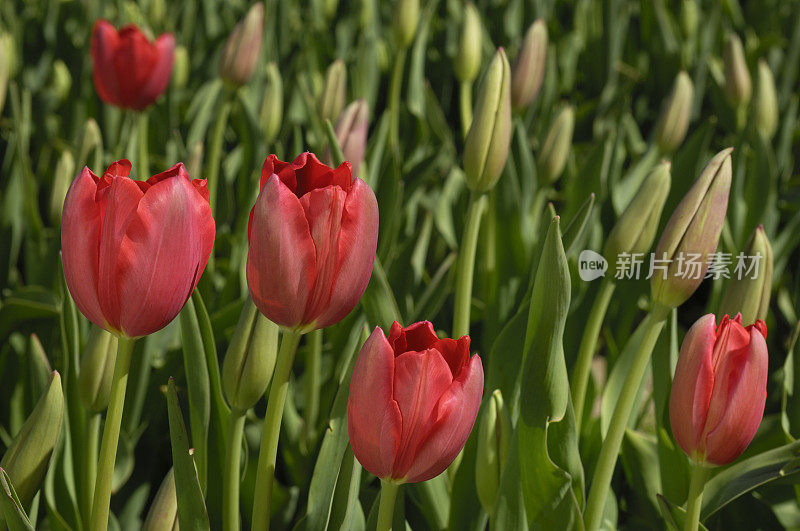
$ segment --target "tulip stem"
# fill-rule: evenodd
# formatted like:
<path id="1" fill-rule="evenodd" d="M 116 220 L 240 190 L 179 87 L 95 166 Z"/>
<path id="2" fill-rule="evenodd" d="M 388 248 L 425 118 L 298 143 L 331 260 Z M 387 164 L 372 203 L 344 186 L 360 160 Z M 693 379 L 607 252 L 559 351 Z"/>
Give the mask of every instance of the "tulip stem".
<path id="1" fill-rule="evenodd" d="M 703 490 L 709 473 L 709 469 L 698 463 L 693 463 L 690 484 L 690 488 L 687 501 L 687 505 L 686 518 L 684 524 L 684 531 L 697 531 L 699 526 L 700 515 L 702 504 Z"/>
<path id="2" fill-rule="evenodd" d="M 113 377 L 110 398 L 107 410 L 100 451 L 97 474 L 92 505 L 91 522 L 89 527 L 91 531 L 105 531 L 108 526 L 112 482 L 120 431 L 129 370 L 135 340 L 127 337 L 119 337 L 118 342 L 118 348 Z"/>
<path id="3" fill-rule="evenodd" d="M 381 485 L 380 502 L 377 522 L 376 531 L 390 531 L 392 527 L 395 503 L 400 484 L 387 480 L 381 479 Z"/>
<path id="4" fill-rule="evenodd" d="M 313 331 L 309 335 L 309 346 L 307 353 L 305 372 L 305 390 L 306 398 L 304 412 L 304 435 L 306 447 L 309 451 L 313 449 L 313 439 L 315 435 L 315 429 L 319 411 L 320 387 L 321 358 L 323 339 L 323 331 L 321 329 Z"/>
<path id="5" fill-rule="evenodd" d="M 483 194 L 473 194 L 470 199 L 470 204 L 458 255 L 455 290 L 454 313 L 453 329 L 452 333 L 455 338 L 469 334 L 471 305 L 473 284 L 474 269 L 481 219 L 487 206 L 487 196 Z"/>
<path id="6" fill-rule="evenodd" d="M 670 310 L 663 306 L 656 304 L 648 315 L 643 336 L 613 412 L 606 436 L 603 442 L 592 479 L 584 517 L 587 531 L 596 531 L 600 525 L 606 498 L 610 485 L 620 448 L 636 398 L 640 386 L 646 371 L 653 350 Z"/>
<path id="7" fill-rule="evenodd" d="M 302 334 L 294 331 L 284 331 L 269 394 L 263 427 L 254 492 L 254 500 L 258 501 L 253 506 L 252 531 L 263 531 L 269 529 L 269 517 L 279 435 L 290 375 L 296 351 Z"/>
<path id="8" fill-rule="evenodd" d="M 223 100 L 218 112 L 211 135 L 209 149 L 208 162 L 205 168 L 212 212 L 216 216 L 216 210 L 217 194 L 221 160 L 225 133 L 232 104 L 228 89 L 224 87 L 222 96 Z"/>
<path id="9" fill-rule="evenodd" d="M 583 417 L 586 395 L 593 357 L 596 347 L 599 334 L 610 302 L 616 287 L 615 281 L 603 279 L 595 298 L 584 330 L 579 348 L 578 355 L 572 374 L 572 398 L 575 411 L 576 429 L 579 434 Z"/>
<path id="10" fill-rule="evenodd" d="M 399 158 L 399 115 L 400 99 L 402 84 L 402 79 L 407 52 L 406 47 L 400 47 L 397 52 L 392 72 L 390 83 L 390 88 L 388 104 L 389 118 L 389 145 L 394 156 Z"/>
<path id="11" fill-rule="evenodd" d="M 223 531 L 236 531 L 240 529 L 239 495 L 241 454 L 243 430 L 245 422 L 245 412 L 237 409 L 232 409 L 229 424 L 224 475 L 223 480 Z"/>
<path id="12" fill-rule="evenodd" d="M 101 420 L 100 413 L 90 413 L 86 426 L 86 438 L 85 442 L 86 446 L 83 453 L 83 486 L 84 490 L 81 494 L 83 505 L 82 510 L 85 527 L 89 527 L 92 510 L 92 495 L 94 491 L 97 472 L 99 432 Z"/>
<path id="13" fill-rule="evenodd" d="M 460 113 L 462 129 L 462 138 L 466 138 L 470 128 L 472 120 L 472 81 L 462 81 L 460 84 Z"/>
<path id="14" fill-rule="evenodd" d="M 146 180 L 150 177 L 149 168 L 149 155 L 148 134 L 149 128 L 148 111 L 143 111 L 139 113 L 138 122 L 138 144 L 137 148 L 138 158 L 136 162 L 138 167 L 136 172 L 139 176 L 139 180 Z"/>

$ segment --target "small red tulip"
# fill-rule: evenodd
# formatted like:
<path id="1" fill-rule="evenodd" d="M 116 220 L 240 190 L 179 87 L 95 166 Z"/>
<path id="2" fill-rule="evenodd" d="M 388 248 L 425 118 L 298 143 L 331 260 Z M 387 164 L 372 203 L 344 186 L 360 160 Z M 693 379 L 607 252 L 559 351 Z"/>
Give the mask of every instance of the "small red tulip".
<path id="1" fill-rule="evenodd" d="M 152 104 L 165 90 L 170 80 L 174 59 L 175 37 L 167 32 L 151 43 L 136 25 L 126 25 L 118 31 L 107 20 L 98 20 L 94 26 L 91 41 L 91 53 L 93 64 L 93 78 L 96 89 L 100 97 L 104 102 L 128 109 L 141 110 Z"/>
<path id="2" fill-rule="evenodd" d="M 112 164 L 100 178 L 85 167 L 70 186 L 63 208 L 61 238 L 64 273 L 69 290 L 81 312 L 94 323 L 112 332 L 129 337 L 138 337 L 150 334 L 166 326 L 179 312 L 194 289 L 207 263 L 215 237 L 215 222 L 212 218 L 206 181 L 190 178 L 182 163 L 143 182 L 128 178 L 132 166 L 127 159 Z"/>
<path id="3" fill-rule="evenodd" d="M 766 324 L 760 320 L 747 327 L 743 327 L 740 313 L 732 320 L 726 315 L 716 327 L 714 314 L 708 314 L 699 319 L 691 328 L 683 341 L 670 395 L 670 420 L 673 433 L 680 447 L 696 462 L 717 465 L 729 464 L 742 453 L 754 437 L 762 418 L 766 400 L 766 386 L 768 371 L 768 355 L 766 343 Z"/>
<path id="4" fill-rule="evenodd" d="M 292 163 L 282 162 L 273 154 L 265 160 L 261 175 L 261 191 L 251 212 L 248 231 L 249 247 L 246 270 L 249 290 L 255 304 L 264 315 L 277 324 L 299 331 L 308 331 L 329 326 L 341 320 L 353 309 L 363 295 L 372 273 L 378 233 L 378 208 L 374 193 L 364 181 L 352 178 L 351 165 L 347 161 L 334 169 L 322 164 L 312 153 L 302 153 Z"/>
<path id="5" fill-rule="evenodd" d="M 481 359 L 478 355 L 469 356 L 470 337 L 464 335 L 458 340 L 438 338 L 430 322 L 414 323 L 404 329 L 396 321 L 391 327 L 388 341 L 381 328 L 376 328 L 362 348 L 356 361 L 349 390 L 348 415 L 349 438 L 355 456 L 363 467 L 376 476 L 398 482 L 420 482 L 433 478 L 446 469 L 462 449 L 471 431 L 477 416 L 483 391 L 484 377 Z"/>

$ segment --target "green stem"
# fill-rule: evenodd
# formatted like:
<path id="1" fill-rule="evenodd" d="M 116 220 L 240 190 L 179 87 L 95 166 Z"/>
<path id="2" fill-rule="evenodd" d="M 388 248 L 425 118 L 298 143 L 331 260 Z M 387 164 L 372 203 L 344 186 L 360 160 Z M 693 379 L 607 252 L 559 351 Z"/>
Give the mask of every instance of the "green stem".
<path id="1" fill-rule="evenodd" d="M 703 489 L 707 479 L 709 470 L 701 464 L 693 463 L 690 486 L 687 503 L 686 517 L 684 525 L 684 531 L 697 531 L 699 526 L 700 514 L 702 505 Z"/>
<path id="2" fill-rule="evenodd" d="M 616 286 L 614 281 L 604 278 L 595 297 L 588 319 L 585 326 L 572 376 L 572 399 L 575 410 L 576 428 L 579 434 L 583 416 L 586 396 L 592 361 L 600 331 L 610 302 Z"/>
<path id="3" fill-rule="evenodd" d="M 101 417 L 99 413 L 89 413 L 89 417 L 86 425 L 86 435 L 85 446 L 82 456 L 83 463 L 82 472 L 84 476 L 82 484 L 84 491 L 80 494 L 82 505 L 81 509 L 85 527 L 89 528 L 92 509 L 92 495 L 94 491 L 97 473 L 98 455 L 99 429 L 100 430 Z"/>
<path id="4" fill-rule="evenodd" d="M 399 117 L 400 97 L 402 85 L 402 79 L 407 52 L 407 48 L 401 47 L 398 51 L 396 56 L 391 78 L 388 104 L 390 129 L 389 127 L 389 144 L 393 154 L 399 157 Z"/>
<path id="5" fill-rule="evenodd" d="M 135 340 L 127 337 L 120 337 L 118 341 L 118 349 L 111 389 L 111 394 L 104 427 L 98 465 L 98 470 L 93 499 L 90 528 L 91 531 L 106 531 L 108 524 L 111 492 L 114 467 L 121 425 L 124 402 L 130 364 Z"/>
<path id="6" fill-rule="evenodd" d="M 459 102 L 460 106 L 460 112 L 462 131 L 462 137 L 466 138 L 470 128 L 472 119 L 472 81 L 462 81 L 460 85 L 460 98 Z"/>
<path id="7" fill-rule="evenodd" d="M 228 433 L 225 467 L 223 481 L 223 531 L 238 531 L 240 527 L 239 500 L 240 468 L 243 428 L 245 423 L 245 415 L 243 411 L 232 410 Z"/>
<path id="8" fill-rule="evenodd" d="M 626 379 L 614 410 L 607 433 L 602 445 L 591 484 L 584 517 L 587 531 L 596 531 L 600 525 L 607 495 L 622 441 L 635 400 L 653 350 L 670 310 L 662 306 L 655 306 L 647 317 L 648 321 L 634 360 Z"/>
<path id="9" fill-rule="evenodd" d="M 321 369 L 321 358 L 323 338 L 322 329 L 313 331 L 309 335 L 310 343 L 307 356 L 305 386 L 304 435 L 306 443 L 308 449 L 311 449 L 319 410 Z"/>
<path id="10" fill-rule="evenodd" d="M 395 503 L 400 484 L 382 479 L 381 484 L 380 502 L 377 522 L 376 531 L 391 531 L 392 525 Z"/>
<path id="11" fill-rule="evenodd" d="M 148 119 L 149 113 L 146 111 L 139 112 L 138 123 L 137 162 L 138 169 L 136 170 L 140 180 L 145 180 L 150 177 L 149 168 L 149 148 L 148 139 L 149 123 Z"/>
<path id="12" fill-rule="evenodd" d="M 460 246 L 456 274 L 453 329 L 452 334 L 455 338 L 469 334 L 471 305 L 475 259 L 481 219 L 487 205 L 487 198 L 484 194 L 478 195 L 473 194 L 470 199 L 470 203 L 463 235 Z"/>
<path id="13" fill-rule="evenodd" d="M 283 337 L 269 394 L 266 412 L 263 426 L 254 493 L 254 502 L 252 521 L 252 531 L 263 531 L 269 529 L 269 518 L 271 497 L 281 423 L 291 370 L 297 348 L 302 334 L 294 331 L 284 331 Z"/>
<path id="14" fill-rule="evenodd" d="M 222 96 L 223 100 L 220 108 L 211 134 L 208 159 L 205 169 L 211 205 L 212 213 L 216 214 L 216 210 L 217 194 L 221 160 L 225 133 L 232 104 L 227 88 L 223 88 L 224 92 Z"/>

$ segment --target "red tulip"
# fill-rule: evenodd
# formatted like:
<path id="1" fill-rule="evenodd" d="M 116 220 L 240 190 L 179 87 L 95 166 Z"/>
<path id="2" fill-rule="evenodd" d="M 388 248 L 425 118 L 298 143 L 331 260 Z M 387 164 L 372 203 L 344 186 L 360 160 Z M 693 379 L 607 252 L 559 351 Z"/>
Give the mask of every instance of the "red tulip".
<path id="1" fill-rule="evenodd" d="M 273 154 L 265 160 L 261 175 L 261 191 L 251 212 L 248 233 L 247 281 L 252 299 L 261 312 L 273 322 L 298 331 L 307 331 L 328 326 L 341 320 L 355 307 L 367 286 L 372 272 L 378 237 L 378 208 L 374 193 L 364 181 L 352 178 L 350 163 L 345 162 L 335 169 L 322 164 L 312 153 L 302 153 L 292 163 L 282 162 Z"/>
<path id="2" fill-rule="evenodd" d="M 354 454 L 363 467 L 376 476 L 398 482 L 420 482 L 433 478 L 445 470 L 462 449 L 476 420 L 482 397 L 484 378 L 481 360 L 478 355 L 469 357 L 470 336 L 463 336 L 458 340 L 438 338 L 430 322 L 414 323 L 404 329 L 396 322 L 392 325 L 388 340 L 380 328 L 376 328 L 362 348 L 356 361 L 350 385 L 348 409 L 349 438 Z"/>
<path id="3" fill-rule="evenodd" d="M 164 327 L 177 315 L 192 292 L 204 270 L 214 242 L 215 224 L 211 214 L 208 191 L 205 180 L 191 180 L 182 163 L 143 182 L 128 178 L 132 166 L 127 159 L 112 164 L 100 178 L 86 167 L 70 185 L 63 208 L 61 238 L 64 273 L 69 290 L 81 312 L 94 323 L 112 332 L 129 337 L 138 337 L 150 334 Z"/>
<path id="4" fill-rule="evenodd" d="M 768 370 L 768 354 L 765 339 L 767 331 L 765 323 L 760 320 L 747 327 L 743 327 L 740 313 L 732 321 L 726 314 L 717 328 L 713 313 L 699 319 L 691 328 L 683 341 L 670 396 L 670 420 L 674 436 L 680 446 L 694 461 L 717 465 L 729 464 L 740 455 L 752 440 L 762 419 L 766 398 L 766 386 Z"/>
<path id="5" fill-rule="evenodd" d="M 170 79 L 174 59 L 175 39 L 173 35 L 168 33 L 162 35 L 152 44 L 136 25 L 125 25 L 118 32 L 107 20 L 98 20 L 94 26 L 91 42 L 91 53 L 93 64 L 93 79 L 97 92 L 103 101 L 123 108 L 142 110 L 152 104 L 165 90 Z"/>

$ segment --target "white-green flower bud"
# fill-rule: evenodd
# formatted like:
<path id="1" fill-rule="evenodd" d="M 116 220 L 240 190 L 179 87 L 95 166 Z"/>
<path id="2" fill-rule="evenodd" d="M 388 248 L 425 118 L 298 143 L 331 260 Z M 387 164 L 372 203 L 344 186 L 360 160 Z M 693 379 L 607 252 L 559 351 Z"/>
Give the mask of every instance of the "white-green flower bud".
<path id="1" fill-rule="evenodd" d="M 62 151 L 55 168 L 55 173 L 51 190 L 49 214 L 51 223 L 55 226 L 59 226 L 64 202 L 67 192 L 76 174 L 76 170 L 74 158 L 70 150 L 66 149 Z"/>
<path id="2" fill-rule="evenodd" d="M 527 107 L 537 96 L 541 88 L 546 67 L 546 63 L 548 40 L 548 31 L 544 19 L 537 19 L 527 31 L 512 71 L 512 103 L 515 108 Z"/>
<path id="3" fill-rule="evenodd" d="M 178 520 L 177 497 L 174 476 L 174 470 L 171 468 L 162 482 L 151 505 L 141 531 L 173 531 L 178 529 Z"/>
<path id="4" fill-rule="evenodd" d="M 567 105 L 559 113 L 547 134 L 539 155 L 539 182 L 551 184 L 557 181 L 563 172 L 571 150 L 575 118 L 573 106 Z"/>
<path id="5" fill-rule="evenodd" d="M 470 82 L 474 80 L 478 74 L 481 65 L 482 45 L 482 30 L 480 16 L 477 9 L 472 2 L 468 2 L 465 7 L 464 12 L 459 40 L 459 45 L 454 65 L 456 77 L 460 82 Z"/>
<path id="6" fill-rule="evenodd" d="M 190 63 L 187 49 L 183 46 L 179 45 L 175 47 L 174 56 L 174 61 L 173 72 L 171 82 L 173 87 L 178 90 L 185 88 L 187 84 L 190 72 Z"/>
<path id="7" fill-rule="evenodd" d="M 276 139 L 282 125 L 284 100 L 282 78 L 280 72 L 276 63 L 270 62 L 266 68 L 266 80 L 260 112 L 260 122 L 265 136 L 265 140 L 269 145 Z"/>
<path id="8" fill-rule="evenodd" d="M 736 107 L 745 105 L 750 101 L 752 93 L 752 83 L 750 73 L 747 65 L 741 40 L 736 34 L 731 34 L 729 37 L 724 49 L 723 60 L 725 84 L 724 85 L 724 91 L 729 101 Z"/>
<path id="9" fill-rule="evenodd" d="M 344 61 L 338 59 L 332 63 L 327 70 L 319 102 L 319 110 L 320 118 L 323 122 L 327 119 L 335 122 L 341 113 L 346 103 L 347 87 L 347 71 Z"/>
<path id="10" fill-rule="evenodd" d="M 82 354 L 78 380 L 79 395 L 82 403 L 87 410 L 93 413 L 99 413 L 107 408 L 110 396 L 117 351 L 117 337 L 96 325 L 92 325 L 86 345 Z"/>
<path id="11" fill-rule="evenodd" d="M 691 79 L 685 71 L 680 71 L 676 77 L 671 92 L 662 109 L 656 128 L 655 139 L 660 151 L 665 154 L 671 153 L 677 149 L 683 141 L 687 133 L 690 120 L 694 89 Z"/>
<path id="12" fill-rule="evenodd" d="M 485 511 L 489 514 L 493 513 L 497 498 L 501 478 L 507 459 L 513 429 L 509 413 L 505 407 L 501 391 L 498 389 L 493 392 L 480 420 L 477 442 L 477 453 L 475 467 L 476 488 L 479 500 Z"/>
<path id="13" fill-rule="evenodd" d="M 393 29 L 397 43 L 402 48 L 407 48 L 412 43 L 416 33 L 419 20 L 420 7 L 419 0 L 396 0 L 393 18 Z"/>
<path id="14" fill-rule="evenodd" d="M 764 138 L 771 140 L 775 134 L 778 126 L 778 111 L 777 94 L 773 74 L 765 60 L 760 59 L 758 63 L 757 72 L 757 83 L 755 95 L 753 102 L 753 118 L 756 129 Z"/>
<path id="15" fill-rule="evenodd" d="M 733 261 L 733 273 L 724 293 L 720 305 L 720 316 L 727 314 L 731 316 L 741 313 L 744 325 L 753 324 L 757 319 L 766 320 L 768 311 L 772 285 L 773 269 L 773 258 L 772 249 L 763 227 L 759 226 L 754 231 L 742 252 L 742 270 L 738 269 L 738 259 Z"/>

